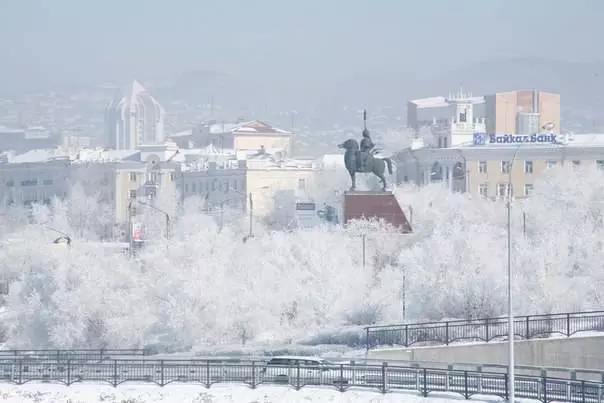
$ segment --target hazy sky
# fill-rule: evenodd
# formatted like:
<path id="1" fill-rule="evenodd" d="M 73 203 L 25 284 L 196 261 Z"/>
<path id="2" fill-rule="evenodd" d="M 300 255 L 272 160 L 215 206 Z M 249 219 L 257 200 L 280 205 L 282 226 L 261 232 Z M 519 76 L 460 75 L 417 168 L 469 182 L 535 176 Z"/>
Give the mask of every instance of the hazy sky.
<path id="1" fill-rule="evenodd" d="M 604 2 L 593 0 L 334 0 L 65 0 L 0 0 L 0 86 L 30 81 L 81 82 L 129 78 L 134 76 L 151 77 L 198 69 L 213 69 L 266 80 L 322 81 L 345 77 L 398 74 L 423 77 L 474 62 L 506 57 L 533 56 L 578 61 L 602 60 L 604 25 L 600 21 L 604 13 Z"/>

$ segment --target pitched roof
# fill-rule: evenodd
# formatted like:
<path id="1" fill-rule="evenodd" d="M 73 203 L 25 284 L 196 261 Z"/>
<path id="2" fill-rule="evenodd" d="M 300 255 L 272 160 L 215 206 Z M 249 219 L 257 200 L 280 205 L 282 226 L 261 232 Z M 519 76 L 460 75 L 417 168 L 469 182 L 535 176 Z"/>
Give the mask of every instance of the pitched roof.
<path id="1" fill-rule="evenodd" d="M 257 120 L 255 121 L 246 122 L 238 124 L 233 130 L 233 134 L 260 134 L 287 135 L 291 135 L 292 132 L 276 128 L 267 123 Z"/>

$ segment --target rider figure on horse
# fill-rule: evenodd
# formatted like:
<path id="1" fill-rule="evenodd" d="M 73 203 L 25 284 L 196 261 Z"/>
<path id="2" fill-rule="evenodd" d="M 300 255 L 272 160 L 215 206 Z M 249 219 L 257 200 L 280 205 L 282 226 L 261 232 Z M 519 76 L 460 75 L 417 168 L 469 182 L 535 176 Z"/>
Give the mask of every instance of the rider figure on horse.
<path id="1" fill-rule="evenodd" d="M 360 151 L 357 152 L 356 160 L 357 164 L 357 171 L 363 172 L 367 162 L 369 155 L 375 146 L 370 136 L 369 129 L 365 128 L 362 133 L 362 139 L 360 145 Z"/>

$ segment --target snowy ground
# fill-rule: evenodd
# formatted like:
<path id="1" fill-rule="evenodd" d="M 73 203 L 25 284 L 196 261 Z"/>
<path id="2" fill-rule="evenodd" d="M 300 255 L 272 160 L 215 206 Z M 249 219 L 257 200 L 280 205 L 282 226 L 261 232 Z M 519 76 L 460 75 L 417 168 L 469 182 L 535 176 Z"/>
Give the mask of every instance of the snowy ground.
<path id="1" fill-rule="evenodd" d="M 460 397 L 443 395 L 426 398 L 412 394 L 398 393 L 381 394 L 376 392 L 360 390 L 351 390 L 341 393 L 332 389 L 304 388 L 299 391 L 287 387 L 271 386 L 264 386 L 253 389 L 244 386 L 224 385 L 217 385 L 207 389 L 201 386 L 183 385 L 170 385 L 162 388 L 152 385 L 129 384 L 115 388 L 106 385 L 88 384 L 77 384 L 69 387 L 53 384 L 27 384 L 22 386 L 3 384 L 0 388 L 0 401 L 14 403 L 57 403 L 92 403 L 96 402 L 111 403 L 146 403 L 163 402 L 186 403 L 266 403 L 285 402 L 289 403 L 304 402 L 325 402 L 336 403 L 341 402 L 386 403 L 436 403 L 461 402 L 466 401 Z M 496 402 L 502 400 L 491 396 L 480 396 L 471 400 L 477 402 Z M 533 400 L 517 400 L 518 402 L 533 403 Z"/>

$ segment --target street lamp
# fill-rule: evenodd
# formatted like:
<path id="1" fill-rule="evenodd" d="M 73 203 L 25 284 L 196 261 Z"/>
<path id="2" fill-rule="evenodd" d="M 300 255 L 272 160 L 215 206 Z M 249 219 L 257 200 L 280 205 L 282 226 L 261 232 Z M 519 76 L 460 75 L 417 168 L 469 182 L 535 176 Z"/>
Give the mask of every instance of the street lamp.
<path id="1" fill-rule="evenodd" d="M 512 190 L 512 176 L 513 168 L 520 146 L 519 144 L 515 150 L 510 164 L 508 168 L 507 201 L 507 261 L 508 293 L 508 366 L 508 390 L 509 402 L 515 403 L 515 378 L 514 355 L 514 345 L 515 331 L 514 326 L 513 303 L 512 273 L 511 254 L 512 249 L 511 240 L 511 212 Z"/>

